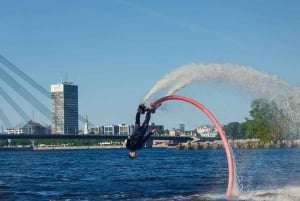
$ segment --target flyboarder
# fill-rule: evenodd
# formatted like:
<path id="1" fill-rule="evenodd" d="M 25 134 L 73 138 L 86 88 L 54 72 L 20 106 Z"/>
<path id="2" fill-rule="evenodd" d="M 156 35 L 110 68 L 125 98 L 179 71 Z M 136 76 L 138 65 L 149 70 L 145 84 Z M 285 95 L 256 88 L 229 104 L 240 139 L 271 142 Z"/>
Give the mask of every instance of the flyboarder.
<path id="1" fill-rule="evenodd" d="M 156 108 L 150 106 L 148 109 L 144 104 L 140 104 L 138 107 L 136 114 L 135 122 L 135 126 L 132 134 L 127 138 L 126 147 L 129 151 L 129 157 L 133 159 L 136 157 L 136 150 L 141 149 L 143 148 L 145 143 L 150 137 L 150 136 L 156 132 L 156 129 L 152 129 L 151 131 L 147 133 L 148 128 L 150 119 L 151 117 L 151 113 L 154 113 Z M 144 122 L 142 123 L 140 122 L 140 118 L 141 114 L 145 114 L 146 111 L 146 116 Z"/>

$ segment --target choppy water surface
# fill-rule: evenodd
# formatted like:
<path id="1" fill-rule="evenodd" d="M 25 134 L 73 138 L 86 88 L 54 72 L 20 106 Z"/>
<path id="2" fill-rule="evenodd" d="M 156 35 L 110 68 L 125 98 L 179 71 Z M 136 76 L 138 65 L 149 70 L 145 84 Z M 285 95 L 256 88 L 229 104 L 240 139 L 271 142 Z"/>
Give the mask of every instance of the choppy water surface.
<path id="1" fill-rule="evenodd" d="M 39 151 L 0 151 L 0 200 L 66 200 L 70 201 L 85 200 L 226 200 L 225 196 L 228 176 L 226 159 L 224 150 L 191 150 L 187 151 L 171 149 L 145 149 L 138 152 L 138 157 L 133 160 L 128 158 L 126 149 L 103 149 L 99 150 L 73 150 Z M 261 149 L 257 150 L 234 150 L 237 169 L 237 179 L 239 188 L 231 200 L 300 200 L 300 149 Z"/>

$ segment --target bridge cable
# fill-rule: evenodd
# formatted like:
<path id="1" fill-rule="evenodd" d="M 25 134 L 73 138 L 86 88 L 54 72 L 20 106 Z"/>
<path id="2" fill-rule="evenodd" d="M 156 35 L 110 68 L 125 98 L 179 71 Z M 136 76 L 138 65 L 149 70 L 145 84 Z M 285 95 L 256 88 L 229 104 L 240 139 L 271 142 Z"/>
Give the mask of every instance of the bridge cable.
<path id="1" fill-rule="evenodd" d="M 5 114 L 1 108 L 0 109 L 0 119 L 2 123 L 3 121 L 3 125 L 4 124 L 6 128 L 11 128 L 12 125 L 8 118 Z"/>
<path id="2" fill-rule="evenodd" d="M 35 81 L 27 75 L 16 66 L 7 59 L 2 55 L 0 53 L 0 61 L 4 66 L 8 68 L 24 80 L 44 95 L 49 98 L 50 98 L 50 94 L 49 91 L 48 91 Z"/>
<path id="3" fill-rule="evenodd" d="M 27 121 L 31 119 L 30 118 L 22 109 L 8 94 L 4 91 L 2 87 L 0 87 L 0 94 L 13 109 L 23 118 L 23 120 Z"/>
<path id="4" fill-rule="evenodd" d="M 15 80 L 6 72 L 0 67 L 0 79 L 1 79 L 14 89 L 15 91 L 36 108 L 46 117 L 49 119 L 50 119 L 50 110 L 45 106 L 36 98 L 20 84 Z"/>
<path id="5" fill-rule="evenodd" d="M 30 85 L 36 89 L 42 94 L 48 98 L 50 99 L 51 97 L 51 93 L 46 89 L 31 78 L 21 70 L 15 65 L 2 55 L 0 53 L 0 62 L 7 68 L 23 79 L 25 81 L 30 84 Z M 81 122 L 85 122 L 85 118 L 82 115 L 78 114 L 78 117 Z M 94 125 L 95 124 L 89 123 L 92 125 Z"/>

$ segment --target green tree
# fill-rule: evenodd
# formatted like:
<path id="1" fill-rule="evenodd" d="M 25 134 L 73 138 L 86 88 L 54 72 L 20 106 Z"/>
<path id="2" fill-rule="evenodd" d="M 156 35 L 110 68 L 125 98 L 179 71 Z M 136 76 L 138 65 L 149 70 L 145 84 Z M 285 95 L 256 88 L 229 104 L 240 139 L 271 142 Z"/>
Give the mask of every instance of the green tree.
<path id="1" fill-rule="evenodd" d="M 228 137 L 232 139 L 239 139 L 243 138 L 243 131 L 241 127 L 242 127 L 240 123 L 238 122 L 232 122 L 228 124 L 223 127 L 223 129 L 225 132 L 227 136 Z"/>
<path id="2" fill-rule="evenodd" d="M 251 106 L 250 115 L 252 118 L 251 120 L 247 120 L 246 125 L 246 137 L 258 137 L 261 141 L 266 142 L 281 140 L 285 138 L 287 133 L 286 130 L 288 130 L 286 122 L 287 122 L 287 118 L 284 114 L 282 110 L 278 108 L 277 104 L 273 101 L 268 101 L 265 99 L 257 99 L 251 102 Z"/>
<path id="3" fill-rule="evenodd" d="M 255 121 L 250 119 L 246 119 L 246 122 L 245 120 L 244 124 L 246 128 L 244 138 L 249 139 L 254 139 L 258 138 L 256 134 L 257 134 L 257 129 L 258 129 L 256 125 L 255 126 Z"/>
<path id="4" fill-rule="evenodd" d="M 244 123 L 235 122 L 231 122 L 223 127 L 223 129 L 225 132 L 228 138 L 235 139 L 242 139 L 246 138 L 246 124 Z"/>

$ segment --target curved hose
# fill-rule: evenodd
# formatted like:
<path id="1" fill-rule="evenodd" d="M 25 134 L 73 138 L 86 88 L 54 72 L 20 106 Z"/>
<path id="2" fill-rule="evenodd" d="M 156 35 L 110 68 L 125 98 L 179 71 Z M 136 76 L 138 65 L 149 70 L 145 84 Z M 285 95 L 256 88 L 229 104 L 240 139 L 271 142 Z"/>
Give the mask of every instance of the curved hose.
<path id="1" fill-rule="evenodd" d="M 220 136 L 224 146 L 226 153 L 227 160 L 228 164 L 228 183 L 226 195 L 227 197 L 231 197 L 232 195 L 234 180 L 234 170 L 233 159 L 230 147 L 225 134 L 221 126 L 217 120 L 211 112 L 204 106 L 195 100 L 192 99 L 184 96 L 176 95 L 170 95 L 158 99 L 151 103 L 150 105 L 151 107 L 155 107 L 161 104 L 162 102 L 170 100 L 179 100 L 187 102 L 192 104 L 197 107 L 205 113 L 213 123 L 217 130 Z"/>

